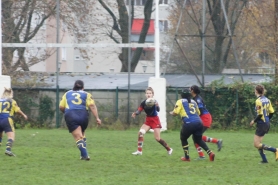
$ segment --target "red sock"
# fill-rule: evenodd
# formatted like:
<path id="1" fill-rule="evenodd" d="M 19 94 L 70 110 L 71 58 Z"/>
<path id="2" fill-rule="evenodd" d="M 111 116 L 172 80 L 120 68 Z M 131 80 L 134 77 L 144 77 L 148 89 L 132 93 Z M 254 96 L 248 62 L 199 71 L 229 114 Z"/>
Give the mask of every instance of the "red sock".
<path id="1" fill-rule="evenodd" d="M 199 155 L 199 157 L 204 157 L 204 154 L 200 146 L 196 143 L 195 142 L 195 147 Z"/>
<path id="2" fill-rule="evenodd" d="M 137 150 L 141 152 L 142 152 L 143 143 L 144 139 L 143 137 L 139 137 L 138 140 L 138 149 Z"/>
<path id="3" fill-rule="evenodd" d="M 218 139 L 214 138 L 213 138 L 206 136 L 204 136 L 203 134 L 202 139 L 204 142 L 208 142 L 217 143 L 218 141 Z"/>

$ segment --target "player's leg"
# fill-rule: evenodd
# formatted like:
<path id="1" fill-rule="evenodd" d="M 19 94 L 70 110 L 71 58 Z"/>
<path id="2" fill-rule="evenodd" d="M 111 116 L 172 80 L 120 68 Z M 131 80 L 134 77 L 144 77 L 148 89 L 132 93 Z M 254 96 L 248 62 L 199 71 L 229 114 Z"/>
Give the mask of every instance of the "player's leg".
<path id="1" fill-rule="evenodd" d="M 268 163 L 266 156 L 264 152 L 264 148 L 263 150 L 262 145 L 261 143 L 263 138 L 263 136 L 259 136 L 255 134 L 254 137 L 254 147 L 257 148 L 260 155 L 262 159 L 261 163 Z M 256 132 L 258 133 L 257 130 Z"/>
<path id="2" fill-rule="evenodd" d="M 132 153 L 134 155 L 142 155 L 142 150 L 144 139 L 144 134 L 148 131 L 150 130 L 150 126 L 149 126 L 145 124 L 143 124 L 140 129 L 138 133 L 138 140 L 137 147 L 137 151 Z"/>
<path id="3" fill-rule="evenodd" d="M 196 143 L 194 142 L 194 144 L 199 156 L 200 157 L 195 160 L 200 160 L 205 159 L 205 157 L 201 147 Z M 205 131 L 207 127 L 204 127 L 203 125 L 203 133 Z M 192 137 L 193 141 L 194 141 L 194 134 Z"/>
<path id="4" fill-rule="evenodd" d="M 81 126 L 78 126 L 76 129 L 71 132 L 72 135 L 76 142 L 76 145 L 78 149 L 79 149 L 81 154 L 81 158 L 79 159 L 83 159 L 82 160 L 84 159 L 87 160 L 91 159 L 88 156 L 87 150 L 86 148 L 86 144 L 84 140 L 83 141 L 83 136 Z"/>
<path id="5" fill-rule="evenodd" d="M 184 157 L 181 157 L 181 160 L 184 161 L 190 161 L 189 150 L 188 138 L 190 137 L 192 130 L 191 132 L 190 126 L 186 125 L 183 125 L 181 130 L 180 133 L 180 137 L 181 143 L 184 153 Z"/>
<path id="6" fill-rule="evenodd" d="M 13 143 L 15 139 L 15 132 L 14 132 L 15 130 L 13 124 L 13 120 L 11 118 L 7 118 L 7 119 L 2 120 L 1 125 L 2 123 L 3 129 L 5 132 L 7 136 L 7 140 L 5 154 L 9 156 L 14 156 L 16 155 L 12 153 L 12 149 Z"/>
<path id="7" fill-rule="evenodd" d="M 205 142 L 209 142 L 217 144 L 218 150 L 219 151 L 221 150 L 223 141 L 222 139 L 213 138 L 208 136 L 204 135 L 204 133 L 209 127 L 210 129 L 210 127 L 212 123 L 212 118 L 211 114 L 204 114 L 206 115 L 202 115 L 201 117 L 203 124 L 203 133 L 202 140 Z"/>
<path id="8" fill-rule="evenodd" d="M 165 142 L 162 138 L 161 140 L 160 133 L 160 128 L 153 128 L 154 132 L 154 136 L 156 141 L 162 145 L 167 151 L 169 155 L 171 155 L 173 150 L 173 149 L 170 148 L 166 142 L 166 140 Z"/>
<path id="9" fill-rule="evenodd" d="M 2 145 L 3 133 L 3 131 L 0 131 L 0 147 Z"/>
<path id="10" fill-rule="evenodd" d="M 202 133 L 203 127 L 201 123 L 198 126 L 196 123 L 196 129 L 194 130 L 192 135 L 193 135 L 194 142 L 196 143 L 204 149 L 209 156 L 210 160 L 210 161 L 214 161 L 215 154 L 210 150 L 206 144 L 202 139 Z"/>

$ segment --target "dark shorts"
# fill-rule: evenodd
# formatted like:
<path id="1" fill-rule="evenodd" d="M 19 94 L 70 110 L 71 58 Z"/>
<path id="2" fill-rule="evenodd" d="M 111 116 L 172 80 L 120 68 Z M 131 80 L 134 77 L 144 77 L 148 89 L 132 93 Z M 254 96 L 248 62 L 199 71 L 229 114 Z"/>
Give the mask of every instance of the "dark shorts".
<path id="1" fill-rule="evenodd" d="M 85 110 L 70 110 L 65 113 L 65 118 L 66 124 L 70 133 L 72 132 L 80 126 L 81 126 L 82 132 L 84 132 L 88 126 L 89 116 L 88 112 Z"/>
<path id="2" fill-rule="evenodd" d="M 1 134 L 4 130 L 6 132 L 4 133 L 10 132 L 14 132 L 15 128 L 14 130 L 14 126 L 13 119 L 9 118 L 3 118 L 5 119 L 1 119 L 0 122 L 0 132 Z"/>
<path id="3" fill-rule="evenodd" d="M 203 129 L 203 126 L 201 122 L 196 122 L 198 123 L 193 123 L 183 124 L 180 134 L 180 139 L 182 140 L 186 140 L 192 135 L 196 137 L 197 136 L 201 137 L 203 132 L 202 133 Z"/>
<path id="4" fill-rule="evenodd" d="M 146 117 L 145 123 L 143 123 L 147 125 L 150 126 L 151 129 L 159 128 L 163 128 L 162 127 L 158 116 L 155 116 L 151 117 Z"/>
<path id="5" fill-rule="evenodd" d="M 262 124 L 257 124 L 257 128 L 255 134 L 255 135 L 259 136 L 263 136 L 268 133 L 268 132 L 270 128 L 270 123 L 260 123 Z"/>

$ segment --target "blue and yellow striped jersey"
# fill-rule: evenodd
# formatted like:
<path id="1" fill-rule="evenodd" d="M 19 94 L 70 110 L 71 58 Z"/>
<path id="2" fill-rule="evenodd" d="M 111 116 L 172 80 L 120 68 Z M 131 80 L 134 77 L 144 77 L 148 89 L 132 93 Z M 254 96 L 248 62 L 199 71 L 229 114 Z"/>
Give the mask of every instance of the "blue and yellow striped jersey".
<path id="1" fill-rule="evenodd" d="M 60 100 L 60 105 L 61 107 L 65 107 L 65 112 L 67 112 L 69 110 L 77 110 L 75 109 L 82 110 L 88 110 L 88 107 L 91 105 L 95 104 L 94 100 L 93 99 L 91 94 L 87 92 L 82 90 L 76 91 L 71 90 L 67 92 L 63 95 L 61 102 Z"/>
<path id="2" fill-rule="evenodd" d="M 265 123 L 269 122 L 269 113 L 274 113 L 274 110 L 271 104 L 271 102 L 268 98 L 264 96 L 260 96 L 260 98 L 259 96 L 255 103 L 255 110 L 257 115 L 262 115 L 261 119 L 258 120 L 257 123 Z"/>
<path id="3" fill-rule="evenodd" d="M 188 123 L 201 122 L 201 120 L 199 116 L 200 112 L 196 102 L 193 100 L 189 103 L 187 99 L 179 99 L 176 103 L 175 107 L 173 111 L 176 114 L 180 115 L 184 123 Z"/>
<path id="4" fill-rule="evenodd" d="M 21 111 L 20 110 L 20 109 L 17 104 L 15 100 L 11 99 L 0 99 L 0 119 L 11 117 L 13 117 L 15 112 Z"/>

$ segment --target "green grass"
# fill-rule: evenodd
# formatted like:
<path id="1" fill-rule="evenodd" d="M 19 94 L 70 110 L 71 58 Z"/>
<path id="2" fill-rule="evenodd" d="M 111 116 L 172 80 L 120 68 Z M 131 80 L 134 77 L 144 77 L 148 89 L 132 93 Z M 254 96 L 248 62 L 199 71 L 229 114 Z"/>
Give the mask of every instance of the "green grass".
<path id="1" fill-rule="evenodd" d="M 104 184 L 117 185 L 125 184 L 152 185 L 156 184 L 159 185 L 168 184 L 177 185 L 181 184 L 218 185 L 238 184 L 243 185 L 248 184 L 252 185 L 257 184 L 276 184 L 278 164 L 275 160 L 274 155 L 270 152 L 266 152 L 270 163 L 263 165 L 258 164 L 260 157 L 257 151 L 253 146 L 253 132 L 219 132 L 207 131 L 206 135 L 224 139 L 223 149 L 218 153 L 216 145 L 209 143 L 208 145 L 216 154 L 215 162 L 210 162 L 208 159 L 204 161 L 195 161 L 197 154 L 190 139 L 190 150 L 191 162 L 183 162 L 179 160 L 183 153 L 179 139 L 179 131 L 169 131 L 161 134 L 161 136 L 174 150 L 173 154 L 169 156 L 161 145 L 155 141 L 152 133 L 147 133 L 145 137 L 142 156 L 133 156 L 130 154 L 136 150 L 137 142 L 137 130 L 121 131 L 91 130 L 87 130 L 87 147 L 92 161 L 79 161 L 79 152 L 72 137 L 67 130 L 59 129 L 55 130 L 16 130 L 16 140 L 12 151 L 18 156 L 14 157 L 9 157 L 4 155 L 5 146 L 0 147 L 0 178 L 1 184 L 20 185 L 39 185 L 43 184 L 56 185 L 75 185 L 93 184 L 100 185 Z M 270 133 L 264 139 L 264 143 L 278 147 L 278 134 Z"/>

